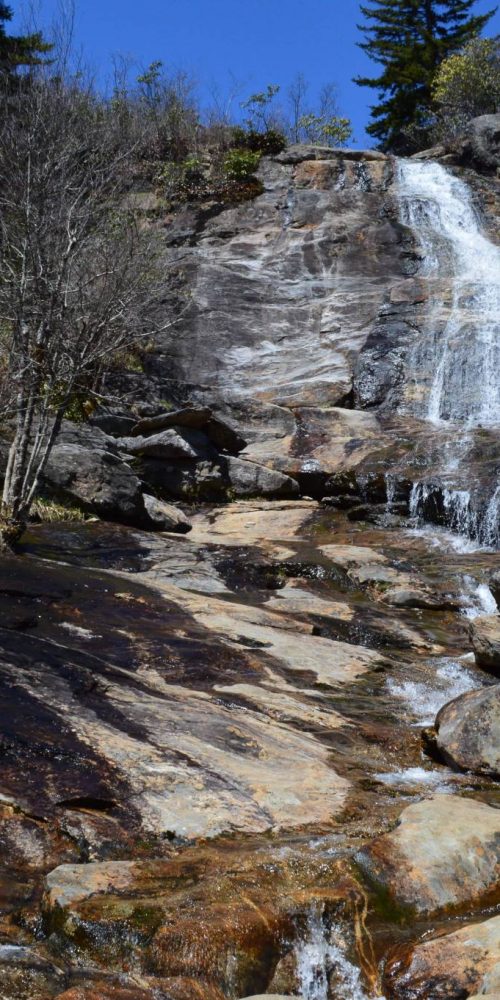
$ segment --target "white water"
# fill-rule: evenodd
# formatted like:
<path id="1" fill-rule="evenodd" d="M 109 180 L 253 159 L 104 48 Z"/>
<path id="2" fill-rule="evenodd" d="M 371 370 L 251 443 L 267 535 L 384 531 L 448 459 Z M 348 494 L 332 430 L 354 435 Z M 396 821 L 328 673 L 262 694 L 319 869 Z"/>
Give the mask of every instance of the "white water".
<path id="1" fill-rule="evenodd" d="M 453 433 L 445 449 L 442 473 L 457 473 L 461 482 L 468 479 L 464 474 L 473 431 L 482 428 L 492 431 L 500 427 L 500 249 L 483 235 L 468 186 L 437 163 L 401 161 L 399 167 L 401 221 L 412 228 L 418 239 L 423 257 L 422 271 L 429 281 L 431 308 L 427 324 L 427 336 L 416 345 L 412 360 L 417 379 L 428 377 L 427 391 L 414 406 L 414 414 Z M 500 480 L 486 503 L 478 507 L 468 489 L 447 489 L 423 482 L 416 484 L 411 498 L 412 516 L 416 525 L 426 522 L 426 507 L 433 493 L 440 502 L 441 513 L 450 531 L 473 540 L 480 547 L 497 547 L 500 543 Z M 447 286 L 451 282 L 451 303 L 446 301 L 446 292 L 439 288 L 439 279 L 443 277 Z"/>
<path id="2" fill-rule="evenodd" d="M 491 615 L 496 613 L 498 609 L 496 601 L 488 585 L 484 583 L 479 584 L 472 578 L 468 576 L 463 578 L 466 590 L 463 613 L 468 619 L 472 620 L 483 615 Z"/>
<path id="3" fill-rule="evenodd" d="M 327 927 L 320 907 L 314 907 L 309 914 L 304 937 L 295 944 L 295 954 L 300 992 L 304 1000 L 328 1000 L 330 993 L 330 982 L 335 984 L 334 991 L 335 995 L 344 997 L 349 1000 L 369 1000 L 369 994 L 365 991 L 359 969 L 345 956 L 348 946 L 343 937 L 341 926 Z"/>
<path id="4" fill-rule="evenodd" d="M 389 786 L 403 789 L 407 788 L 409 789 L 427 787 L 433 791 L 438 791 L 443 793 L 447 793 L 453 791 L 453 787 L 449 781 L 449 776 L 438 770 L 429 770 L 418 766 L 390 772 L 386 772 L 376 773 L 374 776 L 377 780 Z"/>
<path id="5" fill-rule="evenodd" d="M 466 692 L 479 687 L 478 678 L 459 661 L 442 657 L 438 662 L 432 682 L 423 682 L 404 680 L 399 682 L 391 678 L 387 682 L 387 689 L 392 696 L 402 700 L 415 720 L 414 725 L 423 726 L 432 725 L 438 713 L 443 706 Z"/>

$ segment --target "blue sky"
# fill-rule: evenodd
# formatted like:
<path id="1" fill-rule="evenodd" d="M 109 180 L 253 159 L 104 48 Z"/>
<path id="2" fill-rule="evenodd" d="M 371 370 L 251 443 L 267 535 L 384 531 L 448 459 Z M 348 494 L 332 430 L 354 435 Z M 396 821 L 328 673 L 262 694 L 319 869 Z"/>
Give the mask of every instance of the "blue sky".
<path id="1" fill-rule="evenodd" d="M 113 53 L 129 56 L 138 62 L 138 70 L 159 58 L 167 66 L 186 69 L 196 78 L 202 100 L 209 104 L 212 85 L 223 91 L 230 91 L 234 78 L 241 84 L 241 96 L 235 102 L 270 83 L 279 85 L 285 90 L 298 70 L 309 80 L 312 98 L 323 83 L 332 81 L 338 85 L 341 111 L 353 119 L 356 146 L 370 144 L 364 132 L 369 116 L 369 105 L 375 98 L 373 91 L 355 86 L 350 80 L 357 74 L 371 74 L 373 66 L 355 43 L 360 38 L 356 26 L 359 16 L 359 0 L 141 0 L 77 0 L 76 41 L 83 47 L 86 58 L 104 79 Z M 49 26 L 57 9 L 59 0 L 40 0 L 40 24 Z M 488 26 L 487 34 L 500 33 L 500 12 Z M 494 5 L 487 0 L 477 0 L 476 11 L 482 14 Z M 20 4 L 10 0 L 16 16 L 20 14 Z"/>

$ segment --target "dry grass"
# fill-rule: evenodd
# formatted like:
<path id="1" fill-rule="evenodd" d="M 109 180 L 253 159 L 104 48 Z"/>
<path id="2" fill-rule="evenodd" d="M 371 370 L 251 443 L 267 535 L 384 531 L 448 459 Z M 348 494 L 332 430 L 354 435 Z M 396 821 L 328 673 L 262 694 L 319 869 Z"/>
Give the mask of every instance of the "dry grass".
<path id="1" fill-rule="evenodd" d="M 37 498 L 32 505 L 30 513 L 30 520 L 45 523 L 76 522 L 83 522 L 87 521 L 89 516 L 76 506 L 64 505 L 51 500 L 41 498 Z"/>

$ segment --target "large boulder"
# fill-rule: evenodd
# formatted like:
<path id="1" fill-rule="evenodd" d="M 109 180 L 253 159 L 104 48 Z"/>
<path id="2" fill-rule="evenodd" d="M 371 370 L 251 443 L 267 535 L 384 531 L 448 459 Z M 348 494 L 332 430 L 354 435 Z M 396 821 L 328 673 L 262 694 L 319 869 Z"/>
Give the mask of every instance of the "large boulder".
<path id="1" fill-rule="evenodd" d="M 496 674 L 500 673 L 500 614 L 482 616 L 472 620 L 469 625 L 469 633 L 477 664 Z"/>
<path id="2" fill-rule="evenodd" d="M 483 922 L 465 926 L 452 933 L 425 940 L 413 946 L 404 945 L 396 951 L 386 965 L 385 982 L 390 996 L 400 1000 L 428 1000 L 433 997 L 442 1000 L 461 1000 L 472 993 L 489 994 L 500 993 L 500 915 Z"/>
<path id="3" fill-rule="evenodd" d="M 109 448 L 104 435 L 97 436 L 99 432 L 95 429 L 96 437 L 86 441 L 70 440 L 62 436 L 53 449 L 43 476 L 43 485 L 50 493 L 76 503 L 86 511 L 103 519 L 142 527 L 147 521 L 140 481 L 129 465 Z"/>
<path id="4" fill-rule="evenodd" d="M 152 417 L 146 417 L 137 422 L 132 431 L 133 436 L 141 437 L 171 428 L 182 428 L 192 430 L 203 430 L 217 450 L 231 454 L 237 454 L 246 446 L 246 442 L 237 429 L 217 414 L 213 414 L 212 409 L 207 406 L 190 406 L 183 409 L 165 412 Z"/>
<path id="5" fill-rule="evenodd" d="M 500 811 L 481 802 L 452 795 L 437 795 L 430 799 L 416 803 L 404 810 L 395 829 L 377 839 L 358 855 L 360 864 L 371 881 L 385 890 L 396 905 L 431 914 L 447 908 L 476 904 L 491 897 L 491 893 L 500 886 L 500 861 L 498 853 L 498 844 L 500 836 Z"/>
<path id="6" fill-rule="evenodd" d="M 179 429 L 169 428 L 147 437 L 141 436 L 121 438 L 118 443 L 121 449 L 129 454 L 160 459 L 172 459 L 197 460 L 197 451 Z"/>
<path id="7" fill-rule="evenodd" d="M 290 499 L 299 495 L 299 485 L 293 478 L 258 464 L 232 456 L 225 458 L 224 462 L 228 477 L 231 491 L 235 497 L 242 498 L 259 497 L 274 497 L 282 499 Z"/>
<path id="8" fill-rule="evenodd" d="M 436 720 L 436 744 L 444 759 L 453 767 L 466 771 L 496 777 L 500 777 L 500 684 L 468 692 L 444 706 L 439 713 Z"/>
<path id="9" fill-rule="evenodd" d="M 212 417 L 212 411 L 209 407 L 197 406 L 190 406 L 179 410 L 166 411 L 156 415 L 144 417 L 136 423 L 132 430 L 132 434 L 139 437 L 177 426 L 192 429 L 203 429 Z"/>
<path id="10" fill-rule="evenodd" d="M 475 166 L 488 172 L 495 172 L 500 166 L 500 113 L 481 116 L 472 120 L 469 124 L 467 131 L 467 150 L 468 156 Z"/>

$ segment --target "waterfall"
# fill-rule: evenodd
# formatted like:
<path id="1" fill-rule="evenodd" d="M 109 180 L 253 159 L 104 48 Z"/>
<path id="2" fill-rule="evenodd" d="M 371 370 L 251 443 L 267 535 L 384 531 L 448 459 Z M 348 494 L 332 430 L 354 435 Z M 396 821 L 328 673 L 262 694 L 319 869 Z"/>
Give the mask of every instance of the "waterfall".
<path id="1" fill-rule="evenodd" d="M 469 489 L 463 489 L 468 455 L 478 432 L 500 430 L 500 249 L 483 234 L 467 185 L 440 165 L 432 162 L 399 161 L 399 188 L 401 221 L 415 232 L 422 255 L 422 274 L 428 282 L 430 303 L 425 332 L 416 344 L 411 361 L 424 388 L 412 406 L 412 414 L 436 426 L 436 433 L 445 432 L 446 440 L 443 452 L 443 473 L 459 473 L 461 481 L 460 488 L 442 488 L 433 483 L 420 482 L 414 486 L 411 499 L 411 514 L 417 522 L 428 520 L 429 506 L 439 507 L 440 520 L 453 532 L 468 537 L 479 545 L 493 547 L 500 544 L 500 480 L 489 498 L 477 508 Z"/>
<path id="2" fill-rule="evenodd" d="M 360 969 L 349 960 L 346 954 L 347 946 L 341 925 L 328 926 L 324 918 L 322 906 L 313 906 L 308 916 L 304 936 L 295 944 L 295 955 L 300 995 L 304 1000 L 327 1000 L 331 997 L 347 997 L 351 1000 L 384 1000 L 384 997 L 374 997 L 364 985 Z"/>

